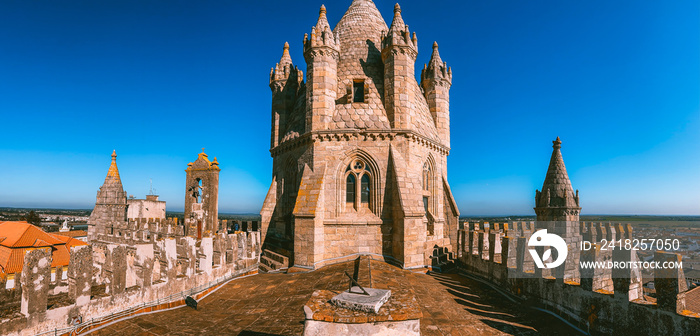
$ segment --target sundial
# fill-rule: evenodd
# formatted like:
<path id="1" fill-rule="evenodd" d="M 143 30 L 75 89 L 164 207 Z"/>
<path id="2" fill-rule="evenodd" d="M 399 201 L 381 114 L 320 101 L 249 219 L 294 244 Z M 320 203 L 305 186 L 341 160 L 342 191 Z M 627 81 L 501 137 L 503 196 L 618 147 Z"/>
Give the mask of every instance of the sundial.
<path id="1" fill-rule="evenodd" d="M 370 285 L 367 289 L 360 285 L 358 281 L 361 256 L 355 260 L 354 271 L 352 277 L 346 270 L 344 273 L 349 279 L 349 289 L 337 295 L 330 300 L 333 305 L 343 308 L 371 313 L 377 313 L 383 304 L 390 298 L 391 290 L 372 288 L 371 271 L 371 257 L 368 261 L 369 265 L 368 267 L 369 273 Z"/>

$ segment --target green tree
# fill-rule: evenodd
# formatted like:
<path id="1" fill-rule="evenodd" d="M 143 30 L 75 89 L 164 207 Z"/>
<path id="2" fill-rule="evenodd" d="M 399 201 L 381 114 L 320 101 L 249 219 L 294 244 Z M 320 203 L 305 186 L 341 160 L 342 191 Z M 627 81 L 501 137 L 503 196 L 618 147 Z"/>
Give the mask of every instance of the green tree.
<path id="1" fill-rule="evenodd" d="M 25 220 L 29 223 L 35 225 L 40 225 L 42 220 L 41 217 L 32 210 L 26 215 Z"/>

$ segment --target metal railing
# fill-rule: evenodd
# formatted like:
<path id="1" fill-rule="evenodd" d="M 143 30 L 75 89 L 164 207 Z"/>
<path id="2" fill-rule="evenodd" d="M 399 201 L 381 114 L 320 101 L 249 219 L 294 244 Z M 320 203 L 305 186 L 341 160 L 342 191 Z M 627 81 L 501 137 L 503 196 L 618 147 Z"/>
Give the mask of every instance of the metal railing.
<path id="1" fill-rule="evenodd" d="M 54 336 L 66 334 L 73 335 L 78 335 L 91 330 L 93 326 L 98 326 L 119 320 L 124 318 L 133 316 L 138 311 L 146 308 L 160 305 L 182 299 L 183 300 L 188 296 L 192 296 L 199 293 L 228 281 L 232 280 L 246 273 L 256 270 L 258 267 L 257 263 L 249 267 L 235 272 L 229 275 L 220 277 L 214 280 L 178 293 L 172 294 L 166 297 L 132 306 L 123 310 L 87 320 L 75 325 L 64 328 L 50 330 L 35 334 L 35 336 L 46 335 L 54 335 Z"/>

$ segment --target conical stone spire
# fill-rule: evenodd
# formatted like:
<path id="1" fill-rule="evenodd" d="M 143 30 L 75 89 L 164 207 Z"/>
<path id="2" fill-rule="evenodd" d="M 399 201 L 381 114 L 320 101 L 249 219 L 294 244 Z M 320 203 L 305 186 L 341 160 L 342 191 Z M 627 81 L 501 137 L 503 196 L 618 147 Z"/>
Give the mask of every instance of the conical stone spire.
<path id="1" fill-rule="evenodd" d="M 337 37 L 331 29 L 327 19 L 325 6 L 322 5 L 319 11 L 319 17 L 316 24 L 311 31 L 311 35 L 305 35 L 304 40 L 305 53 L 309 51 L 313 48 L 322 47 L 328 47 L 338 52 L 339 50 L 339 43 Z"/>
<path id="2" fill-rule="evenodd" d="M 437 42 L 434 42 L 430 61 L 424 67 L 421 73 L 421 84 L 425 90 L 427 86 L 433 84 L 446 84 L 447 86 L 451 86 L 452 72 L 445 62 L 443 62 L 439 54 Z"/>
<path id="3" fill-rule="evenodd" d="M 106 235 L 111 235 L 117 230 L 126 228 L 127 200 L 127 196 L 123 188 L 116 162 L 116 151 L 113 151 L 110 165 L 104 183 L 100 188 L 97 194 L 95 206 L 87 222 L 88 228 L 88 240 L 91 241 L 109 239 Z"/>
<path id="4" fill-rule="evenodd" d="M 112 156 L 111 154 L 112 160 L 110 166 L 108 170 L 106 178 L 104 183 L 105 185 L 112 184 L 112 185 L 117 184 L 121 185 L 121 182 L 119 173 L 116 162 L 117 154 L 116 155 L 116 150 L 113 150 Z"/>
<path id="5" fill-rule="evenodd" d="M 322 4 L 319 11 L 319 16 L 318 21 L 316 27 L 319 31 L 331 30 L 327 18 L 326 13 L 326 9 L 325 5 Z"/>
<path id="6" fill-rule="evenodd" d="M 387 48 L 397 46 L 408 47 L 412 54 L 417 54 L 417 40 L 414 31 L 412 39 L 410 36 L 408 25 L 406 25 L 401 15 L 401 9 L 398 3 L 396 4 L 394 10 L 394 17 L 388 31 L 382 41 L 382 52 L 387 53 Z M 387 54 L 382 57 L 386 58 Z"/>
<path id="7" fill-rule="evenodd" d="M 292 64 L 292 60 L 290 55 L 289 52 L 289 43 L 287 42 L 286 41 L 283 47 L 283 54 L 278 64 L 284 67 L 290 64 Z"/>
<path id="8" fill-rule="evenodd" d="M 543 184 L 542 191 L 536 190 L 536 205 L 535 210 L 538 221 L 578 221 L 578 216 L 580 211 L 578 191 L 574 192 L 568 176 L 561 152 L 561 139 L 558 137 L 553 143 L 553 152 L 550 161 L 548 170 Z"/>
<path id="9" fill-rule="evenodd" d="M 435 40 L 432 47 L 433 49 L 430 61 L 429 60 L 429 65 L 437 68 L 438 67 L 443 66 L 443 62 L 439 54 L 438 48 L 438 44 Z"/>

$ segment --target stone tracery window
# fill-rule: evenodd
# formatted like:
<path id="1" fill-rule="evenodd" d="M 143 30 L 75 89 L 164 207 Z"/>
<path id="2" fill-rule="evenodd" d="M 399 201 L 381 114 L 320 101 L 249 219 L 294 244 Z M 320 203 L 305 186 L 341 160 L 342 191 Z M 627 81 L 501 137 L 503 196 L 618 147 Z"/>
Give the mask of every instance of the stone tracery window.
<path id="1" fill-rule="evenodd" d="M 345 171 L 345 178 L 346 184 L 345 188 L 346 200 L 346 210 L 355 209 L 353 210 L 369 209 L 372 199 L 371 195 L 372 189 L 371 178 L 372 180 L 372 174 L 364 161 L 360 159 L 355 159 L 348 165 Z"/>
<path id="2" fill-rule="evenodd" d="M 423 193 L 423 201 L 426 214 L 430 212 L 431 208 L 430 204 L 431 196 L 431 191 L 432 169 L 430 163 L 426 161 L 423 167 L 423 181 L 422 185 Z"/>
<path id="3" fill-rule="evenodd" d="M 426 227 L 429 236 L 434 234 L 434 224 L 435 202 L 433 196 L 436 192 L 434 186 L 434 174 L 430 158 L 424 163 L 422 177 L 423 177 L 422 190 L 423 194 L 422 196 L 425 214 L 425 220 L 427 220 Z"/>
<path id="4" fill-rule="evenodd" d="M 348 175 L 346 179 L 346 203 L 353 204 L 354 207 L 355 198 L 356 182 L 355 175 L 353 174 L 348 174 Z"/>

